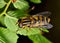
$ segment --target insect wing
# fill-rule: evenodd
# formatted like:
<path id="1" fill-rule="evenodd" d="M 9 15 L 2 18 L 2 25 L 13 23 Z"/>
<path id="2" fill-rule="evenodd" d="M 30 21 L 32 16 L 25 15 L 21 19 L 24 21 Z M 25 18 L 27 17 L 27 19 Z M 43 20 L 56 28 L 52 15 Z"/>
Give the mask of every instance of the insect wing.
<path id="1" fill-rule="evenodd" d="M 51 12 L 49 11 L 43 11 L 45 12 L 41 12 L 34 15 L 32 16 L 47 16 L 47 17 L 51 15 Z"/>
<path id="2" fill-rule="evenodd" d="M 43 28 L 49 29 L 53 27 L 53 25 L 51 24 L 46 24 L 48 25 L 43 25 Z"/>

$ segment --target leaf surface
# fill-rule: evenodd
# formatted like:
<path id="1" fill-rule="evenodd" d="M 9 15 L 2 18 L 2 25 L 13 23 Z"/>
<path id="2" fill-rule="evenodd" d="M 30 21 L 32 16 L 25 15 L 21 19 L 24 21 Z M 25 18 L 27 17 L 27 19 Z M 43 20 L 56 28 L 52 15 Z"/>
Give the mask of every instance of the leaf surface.
<path id="1" fill-rule="evenodd" d="M 20 19 L 22 17 L 29 16 L 29 15 L 25 13 L 26 12 L 19 10 L 15 10 L 17 11 L 9 11 L 8 14 L 9 15 L 13 17 L 19 18 Z"/>
<path id="2" fill-rule="evenodd" d="M 21 10 L 25 10 L 29 8 L 29 6 L 28 2 L 27 2 L 24 0 L 15 0 L 17 1 L 13 3 L 14 7 Z"/>
<path id="3" fill-rule="evenodd" d="M 22 29 L 24 28 L 19 28 L 18 32 L 16 33 L 18 34 L 26 36 L 31 35 L 33 35 L 41 33 L 41 31 L 37 28 L 26 28 Z"/>
<path id="4" fill-rule="evenodd" d="M 1 27 L 0 28 L 0 43 L 17 43 L 18 35 L 17 37 L 16 33 L 14 33 L 5 28 Z"/>
<path id="5" fill-rule="evenodd" d="M 0 0 L 0 8 L 3 8 L 5 6 L 6 2 L 4 0 Z"/>
<path id="6" fill-rule="evenodd" d="M 53 43 L 40 34 L 37 34 L 35 35 L 28 36 L 33 42 L 34 43 Z"/>
<path id="7" fill-rule="evenodd" d="M 37 3 L 41 3 L 41 0 L 30 0 L 31 2 L 39 4 Z"/>
<path id="8" fill-rule="evenodd" d="M 11 31 L 12 31 L 16 32 L 18 29 L 18 25 L 16 24 L 17 22 L 17 18 L 12 17 L 10 16 L 6 16 L 4 20 L 4 22 L 7 28 Z"/>

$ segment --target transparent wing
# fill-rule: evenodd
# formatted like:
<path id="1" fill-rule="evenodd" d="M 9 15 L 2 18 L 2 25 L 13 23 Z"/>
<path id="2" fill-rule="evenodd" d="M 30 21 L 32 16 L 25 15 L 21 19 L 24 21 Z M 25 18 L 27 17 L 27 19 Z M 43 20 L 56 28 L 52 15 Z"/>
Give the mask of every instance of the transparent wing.
<path id="1" fill-rule="evenodd" d="M 53 25 L 49 24 L 45 25 L 44 24 L 43 28 L 49 29 L 53 27 Z"/>
<path id="2" fill-rule="evenodd" d="M 45 12 L 41 12 L 34 15 L 32 16 L 42 16 L 40 15 L 45 16 L 50 16 L 51 14 L 51 12 L 49 11 L 43 11 Z"/>

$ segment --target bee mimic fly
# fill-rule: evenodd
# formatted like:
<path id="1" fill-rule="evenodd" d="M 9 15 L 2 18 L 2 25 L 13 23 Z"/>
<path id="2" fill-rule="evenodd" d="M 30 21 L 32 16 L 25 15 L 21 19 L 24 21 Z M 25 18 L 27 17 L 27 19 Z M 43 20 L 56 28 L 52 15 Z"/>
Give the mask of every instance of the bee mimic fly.
<path id="1" fill-rule="evenodd" d="M 27 17 L 23 17 L 23 18 L 18 20 L 18 26 L 21 27 L 25 27 L 25 26 L 33 28 L 35 27 L 40 28 L 45 28 L 49 29 L 53 27 L 50 23 L 50 18 L 48 16 L 52 13 L 48 11 L 44 11 L 46 12 L 43 12 L 33 15 Z"/>

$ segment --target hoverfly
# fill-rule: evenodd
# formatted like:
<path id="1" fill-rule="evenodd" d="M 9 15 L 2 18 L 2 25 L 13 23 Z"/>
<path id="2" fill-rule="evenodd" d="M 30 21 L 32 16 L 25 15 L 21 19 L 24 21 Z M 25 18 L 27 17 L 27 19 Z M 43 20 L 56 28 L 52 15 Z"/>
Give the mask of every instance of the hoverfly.
<path id="1" fill-rule="evenodd" d="M 18 26 L 21 27 L 25 27 L 25 26 L 33 28 L 35 27 L 40 28 L 45 28 L 49 29 L 53 27 L 49 22 L 50 22 L 50 18 L 48 16 L 52 13 L 48 11 L 44 11 L 46 12 L 43 12 L 33 15 L 25 17 L 23 17 L 23 18 L 18 20 Z"/>

